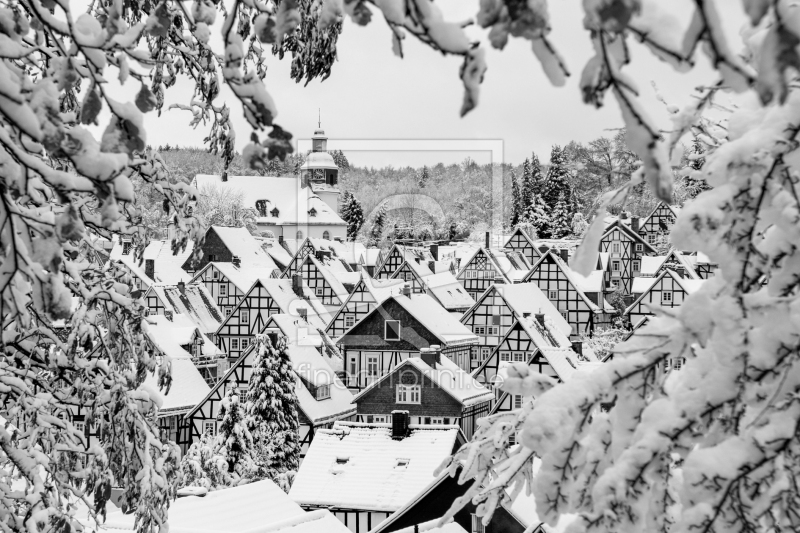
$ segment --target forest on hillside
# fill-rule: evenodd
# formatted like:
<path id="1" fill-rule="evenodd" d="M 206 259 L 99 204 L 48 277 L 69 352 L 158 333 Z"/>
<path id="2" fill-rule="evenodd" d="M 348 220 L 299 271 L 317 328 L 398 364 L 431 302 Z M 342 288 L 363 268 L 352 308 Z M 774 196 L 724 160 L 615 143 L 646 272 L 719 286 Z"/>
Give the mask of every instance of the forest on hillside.
<path id="1" fill-rule="evenodd" d="M 394 166 L 390 163 L 380 168 L 351 166 L 345 154 L 340 151 L 331 152 L 340 167 L 340 188 L 348 194 L 342 198 L 359 206 L 364 220 L 354 224 L 358 238 L 378 245 L 395 238 L 458 239 L 479 238 L 488 228 L 509 230 L 522 223 L 530 233 L 543 237 L 579 236 L 583 224 L 574 224 L 576 212 L 579 220 L 590 220 L 596 211 L 601 195 L 628 181 L 639 166 L 637 159 L 625 143 L 624 130 L 584 143 L 572 141 L 563 147 L 554 146 L 550 153 L 532 153 L 526 160 L 515 163 L 478 164 L 468 157 L 459 164 L 439 164 L 429 167 Z M 254 206 L 242 205 L 241 197 L 220 191 L 204 191 L 195 210 L 202 224 L 244 226 L 256 232 Z M 223 159 L 201 148 L 156 147 L 172 180 L 188 182 L 197 174 L 221 174 L 224 170 Z M 702 144 L 696 139 L 675 165 L 675 193 L 673 202 L 680 205 L 697 194 L 703 185 L 678 172 L 690 162 L 695 168 L 702 164 Z M 282 162 L 276 159 L 259 171 L 248 168 L 237 153 L 228 169 L 230 175 L 295 175 L 305 159 L 303 155 L 292 154 Z M 164 236 L 168 215 L 155 200 L 157 193 L 144 183 L 137 183 L 137 199 L 154 237 Z M 658 202 L 647 186 L 641 185 L 633 188 L 625 203 L 612 207 L 612 215 L 624 211 L 634 216 L 646 216 Z"/>

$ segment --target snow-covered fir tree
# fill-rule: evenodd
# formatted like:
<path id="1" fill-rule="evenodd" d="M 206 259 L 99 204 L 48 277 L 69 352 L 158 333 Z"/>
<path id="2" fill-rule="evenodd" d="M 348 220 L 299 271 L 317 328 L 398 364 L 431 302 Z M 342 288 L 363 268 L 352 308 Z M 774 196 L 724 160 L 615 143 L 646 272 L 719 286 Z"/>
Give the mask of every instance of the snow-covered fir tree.
<path id="1" fill-rule="evenodd" d="M 221 403 L 220 415 L 221 419 L 219 430 L 216 439 L 216 450 L 224 456 L 228 463 L 228 472 L 233 475 L 234 482 L 238 479 L 247 478 L 253 469 L 252 455 L 254 443 L 245 418 L 245 409 L 240 400 L 238 392 L 231 387 L 227 392 Z"/>
<path id="2" fill-rule="evenodd" d="M 574 235 L 578 237 L 583 237 L 589 226 L 583 213 L 578 211 L 574 213 L 571 223 L 571 230 Z"/>
<path id="3" fill-rule="evenodd" d="M 535 191 L 533 173 L 531 162 L 527 157 L 523 162 L 522 167 L 522 174 L 519 182 L 521 205 L 521 213 L 524 213 L 532 203 L 535 195 Z M 538 165 L 538 160 L 534 159 L 534 165 Z"/>
<path id="4" fill-rule="evenodd" d="M 340 150 L 333 150 L 328 152 L 332 157 L 340 172 L 343 174 L 350 170 L 350 165 L 348 160 L 344 153 Z"/>
<path id="5" fill-rule="evenodd" d="M 360 203 L 350 191 L 344 191 L 340 216 L 347 224 L 347 239 L 351 241 L 355 240 L 364 223 L 363 209 Z"/>
<path id="6" fill-rule="evenodd" d="M 547 173 L 544 187 L 542 193 L 542 197 L 548 207 L 553 209 L 558 201 L 561 194 L 568 205 L 571 200 L 571 187 L 569 183 L 569 175 L 568 162 L 565 154 L 562 148 L 558 145 L 554 145 L 551 150 L 550 163 Z"/>
<path id="7" fill-rule="evenodd" d="M 510 171 L 512 210 L 511 208 L 510 226 L 513 228 L 517 227 L 523 215 L 523 202 L 520 185 L 516 177 L 516 174 L 513 169 Z"/>
<path id="8" fill-rule="evenodd" d="M 705 160 L 703 156 L 706 150 L 703 143 L 700 139 L 698 135 L 694 135 L 692 141 L 691 149 L 688 155 L 688 164 L 685 171 L 687 175 L 684 180 L 687 196 L 690 198 L 694 198 L 703 191 L 711 189 L 702 177 L 701 171 Z"/>
<path id="9" fill-rule="evenodd" d="M 425 188 L 430 178 L 429 171 L 427 166 L 423 166 L 423 168 L 419 175 L 418 184 L 419 188 Z"/>
<path id="10" fill-rule="evenodd" d="M 557 201 L 549 215 L 549 234 L 550 238 L 561 238 L 570 234 L 572 229 L 571 223 L 573 215 L 571 214 L 563 193 L 563 191 L 559 196 Z"/>
<path id="11" fill-rule="evenodd" d="M 246 407 L 246 423 L 249 433 L 253 436 L 256 465 L 256 478 L 267 478 L 277 481 L 285 477 L 287 473 L 296 471 L 299 465 L 299 424 L 297 408 L 296 386 L 298 378 L 293 369 L 286 347 L 286 338 L 280 338 L 274 347 L 266 335 L 257 335 L 256 340 L 256 348 L 257 352 L 248 389 Z"/>
<path id="12" fill-rule="evenodd" d="M 529 235 L 532 234 L 542 238 L 549 238 L 551 231 L 551 214 L 549 213 L 546 205 L 539 194 L 534 194 L 531 199 L 531 203 L 527 207 L 523 214 L 520 225 L 524 226 L 528 231 Z"/>
<path id="13" fill-rule="evenodd" d="M 215 437 L 205 433 L 199 439 L 195 440 L 181 459 L 180 468 L 182 480 L 181 487 L 192 486 L 203 487 L 209 490 L 214 490 L 227 487 L 231 484 L 231 477 L 229 471 L 229 465 L 226 456 L 219 451 Z"/>
<path id="14" fill-rule="evenodd" d="M 387 210 L 386 203 L 382 202 L 375 211 L 375 214 L 367 237 L 367 246 L 378 246 L 382 240 L 386 231 L 387 217 Z"/>

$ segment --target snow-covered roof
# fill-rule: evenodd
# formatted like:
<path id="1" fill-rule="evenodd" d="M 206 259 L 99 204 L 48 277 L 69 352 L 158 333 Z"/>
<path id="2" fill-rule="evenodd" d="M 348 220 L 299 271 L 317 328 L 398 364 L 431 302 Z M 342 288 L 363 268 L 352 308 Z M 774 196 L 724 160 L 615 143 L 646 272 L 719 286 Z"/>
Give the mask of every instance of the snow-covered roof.
<path id="1" fill-rule="evenodd" d="M 513 283 L 521 281 L 529 271 L 531 266 L 520 252 L 503 249 L 494 249 L 479 247 L 472 250 L 472 253 L 465 258 L 461 260 L 460 265 L 461 269 L 459 274 L 465 270 L 467 266 L 478 253 L 482 251 L 487 258 L 494 264 L 495 269 L 504 277 L 507 282 Z"/>
<path id="2" fill-rule="evenodd" d="M 528 282 L 510 285 L 506 284 L 498 284 L 494 286 L 497 291 L 516 314 L 521 317 L 524 312 L 529 312 L 533 315 L 541 312 L 547 316 L 553 323 L 557 329 L 567 336 L 571 333 L 572 329 L 571 325 L 565 319 L 554 305 L 534 282 Z"/>
<path id="3" fill-rule="evenodd" d="M 189 316 L 203 333 L 215 333 L 225 318 L 205 286 L 199 283 L 185 284 L 182 292 L 179 285 L 156 285 L 152 288 L 158 292 L 166 309 L 170 309 L 177 313 Z"/>
<path id="4" fill-rule="evenodd" d="M 228 176 L 224 183 L 219 175 L 198 174 L 193 182 L 202 196 L 211 188 L 241 192 L 244 207 L 255 208 L 256 202 L 264 199 L 267 203 L 267 216 L 256 218 L 257 223 L 269 225 L 316 225 L 321 224 L 346 226 L 346 224 L 331 207 L 317 196 L 310 187 L 304 186 L 297 176 L 274 177 L 256 176 Z M 273 217 L 271 211 L 278 208 L 278 217 Z M 312 208 L 316 212 L 315 216 L 308 215 Z"/>
<path id="5" fill-rule="evenodd" d="M 551 249 L 544 253 L 531 270 L 531 273 L 540 263 L 545 262 L 549 256 L 560 268 L 569 281 L 575 288 L 578 294 L 584 301 L 589 308 L 594 311 L 603 310 L 610 310 L 611 306 L 603 298 L 600 304 L 596 303 L 589 298 L 581 287 L 589 285 L 591 283 L 596 283 L 596 279 L 593 281 L 584 279 L 579 279 L 576 273 L 563 261 L 558 253 Z"/>
<path id="6" fill-rule="evenodd" d="M 604 285 L 604 271 L 600 270 L 594 270 L 587 276 L 583 276 L 572 270 L 571 274 L 574 279 L 578 289 L 583 292 L 590 292 L 602 293 Z"/>
<path id="7" fill-rule="evenodd" d="M 635 289 L 632 292 L 639 295 L 630 306 L 627 307 L 623 314 L 627 314 L 645 298 L 647 292 L 653 288 L 656 284 L 666 276 L 670 276 L 687 294 L 691 294 L 697 291 L 707 279 L 688 279 L 677 274 L 674 270 L 667 268 L 660 273 L 656 278 L 634 278 L 634 285 L 637 279 L 645 279 L 651 283 L 639 294 Z M 642 287 L 634 287 L 638 289 Z"/>
<path id="8" fill-rule="evenodd" d="M 321 275 L 328 284 L 334 293 L 340 301 L 344 301 L 349 293 L 339 278 L 332 270 L 317 259 L 313 254 L 310 254 L 304 259 L 302 264 L 309 262 L 313 263 L 319 271 Z M 348 272 L 346 273 L 350 274 L 353 272 Z"/>
<path id="9" fill-rule="evenodd" d="M 330 154 L 326 152 L 311 152 L 307 157 L 300 169 L 302 170 L 315 169 L 327 169 L 338 170 L 338 167 Z"/>
<path id="10" fill-rule="evenodd" d="M 352 404 L 353 395 L 338 378 L 323 356 L 314 347 L 291 344 L 286 347 L 294 370 L 298 377 L 315 386 L 329 385 L 330 398 L 317 400 L 303 383 L 298 383 L 296 391 L 299 407 L 313 425 L 323 424 L 329 421 L 354 415 L 357 407 Z"/>
<path id="11" fill-rule="evenodd" d="M 380 303 L 390 296 L 395 295 L 400 295 L 405 284 L 405 281 L 401 279 L 395 279 L 377 280 L 371 277 L 364 272 L 362 278 L 364 281 L 367 288 L 372 295 L 376 302 Z"/>
<path id="12" fill-rule="evenodd" d="M 408 296 L 393 296 L 392 298 L 430 331 L 446 343 L 451 344 L 471 343 L 478 340 L 476 335 L 449 313 L 430 296 L 426 294 L 412 294 Z"/>
<path id="13" fill-rule="evenodd" d="M 647 291 L 655 282 L 657 278 L 651 277 L 633 277 L 632 285 L 631 294 L 641 294 Z"/>
<path id="14" fill-rule="evenodd" d="M 458 426 L 410 425 L 408 437 L 393 441 L 391 424 L 366 424 L 336 421 L 331 429 L 318 429 L 288 495 L 300 505 L 394 512 L 426 486 L 434 479 L 433 472 L 454 449 L 459 433 Z"/>
<path id="15" fill-rule="evenodd" d="M 154 284 L 154 280 L 145 273 L 144 262 L 140 265 L 134 258 L 133 254 L 129 254 L 127 255 L 120 255 L 117 257 L 113 257 L 109 260 L 116 262 L 125 266 L 132 274 L 140 279 L 143 285 L 144 290 L 145 290 Z"/>
<path id="16" fill-rule="evenodd" d="M 277 238 L 261 238 L 260 240 L 265 246 L 262 247 L 278 266 L 281 270 L 287 266 L 288 266 L 292 258 L 292 254 L 278 242 Z"/>
<path id="17" fill-rule="evenodd" d="M 149 373 L 141 387 L 148 391 L 151 397 L 160 403 L 159 415 L 169 415 L 187 412 L 203 400 L 211 390 L 190 357 L 171 357 L 171 370 L 172 382 L 168 391 L 159 390 L 157 384 L 157 369 L 155 375 Z"/>
<path id="18" fill-rule="evenodd" d="M 307 513 L 285 493 L 270 480 L 262 480 L 247 484 L 210 492 L 202 496 L 188 496 L 179 498 L 169 505 L 169 533 L 320 533 L 349 533 L 348 528 L 325 508 Z M 124 514 L 117 509 L 109 511 L 105 523 L 96 531 L 133 531 L 135 514 Z"/>
<path id="19" fill-rule="evenodd" d="M 209 264 L 215 268 L 243 293 L 246 293 L 257 279 L 270 277 L 271 273 L 267 268 L 263 268 L 250 264 L 243 263 L 238 267 L 230 262 L 214 262 Z"/>
<path id="20" fill-rule="evenodd" d="M 393 374 L 397 374 L 403 367 L 412 366 L 464 406 L 468 406 L 494 399 L 494 393 L 476 380 L 467 372 L 454 363 L 446 355 L 441 355 L 439 362 L 434 369 L 417 356 L 410 357 L 353 397 L 353 402 L 365 395 L 380 383 L 387 379 Z"/>
<path id="21" fill-rule="evenodd" d="M 258 266 L 270 272 L 278 268 L 267 252 L 263 250 L 259 241 L 244 227 L 234 227 L 212 226 L 209 231 L 213 230 L 223 242 L 233 256 L 238 257 L 243 265 L 250 267 Z"/>
<path id="22" fill-rule="evenodd" d="M 651 277 L 655 277 L 667 257 L 668 256 L 641 256 L 640 272 L 642 276 Z"/>
<path id="23" fill-rule="evenodd" d="M 363 258 L 363 266 L 375 266 L 377 262 L 380 255 L 381 250 L 378 248 L 366 248 L 363 253 L 361 257 Z"/>
<path id="24" fill-rule="evenodd" d="M 461 525 L 456 522 L 450 522 L 440 527 L 437 526 L 438 522 L 438 518 L 424 523 L 396 530 L 395 533 L 468 533 Z"/>
<path id="25" fill-rule="evenodd" d="M 436 299 L 445 309 L 450 310 L 466 309 L 472 306 L 475 302 L 471 296 L 464 290 L 462 286 L 450 271 L 440 272 L 424 278 L 424 284 L 428 293 L 435 297 Z"/>
<path id="26" fill-rule="evenodd" d="M 310 324 L 319 329 L 323 329 L 330 320 L 331 316 L 322 303 L 314 294 L 304 282 L 303 285 L 303 298 L 298 297 L 294 292 L 291 279 L 283 278 L 261 278 L 249 289 L 248 294 L 259 282 L 272 298 L 283 314 L 298 315 L 298 308 L 307 308 L 307 319 Z M 237 307 L 242 305 L 247 296 L 238 303 Z"/>

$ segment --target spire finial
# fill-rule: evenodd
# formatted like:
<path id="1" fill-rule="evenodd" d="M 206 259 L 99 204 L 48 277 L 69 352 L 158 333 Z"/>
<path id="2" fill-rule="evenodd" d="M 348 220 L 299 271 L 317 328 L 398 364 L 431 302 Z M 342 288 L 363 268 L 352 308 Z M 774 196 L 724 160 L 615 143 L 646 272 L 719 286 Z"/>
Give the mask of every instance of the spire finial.
<path id="1" fill-rule="evenodd" d="M 318 108 L 318 126 L 321 130 L 321 108 Z"/>

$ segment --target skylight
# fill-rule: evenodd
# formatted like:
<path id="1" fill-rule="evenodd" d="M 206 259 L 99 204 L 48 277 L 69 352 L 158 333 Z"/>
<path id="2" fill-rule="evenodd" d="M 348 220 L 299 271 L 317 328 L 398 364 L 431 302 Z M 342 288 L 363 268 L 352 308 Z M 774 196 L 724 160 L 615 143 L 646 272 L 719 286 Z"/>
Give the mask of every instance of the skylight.
<path id="1" fill-rule="evenodd" d="M 410 461 L 410 459 L 404 458 L 398 458 L 396 461 L 395 469 L 406 469 Z"/>
<path id="2" fill-rule="evenodd" d="M 337 457 L 336 460 L 336 464 L 340 465 L 344 465 L 348 463 L 349 461 L 349 457 Z"/>

